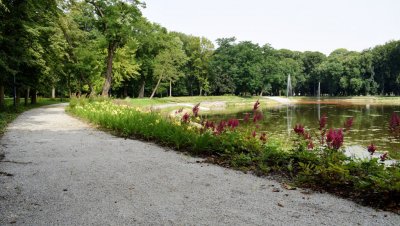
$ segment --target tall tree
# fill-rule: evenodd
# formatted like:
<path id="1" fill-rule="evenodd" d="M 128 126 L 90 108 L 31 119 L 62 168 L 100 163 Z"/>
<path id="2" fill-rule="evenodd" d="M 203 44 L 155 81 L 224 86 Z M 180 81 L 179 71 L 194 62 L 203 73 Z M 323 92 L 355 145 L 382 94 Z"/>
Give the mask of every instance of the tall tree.
<path id="1" fill-rule="evenodd" d="M 93 12 L 97 15 L 93 18 L 96 20 L 96 25 L 99 31 L 101 31 L 107 40 L 107 49 L 106 66 L 105 79 L 102 91 L 102 96 L 109 96 L 109 91 L 111 87 L 113 76 L 113 61 L 116 50 L 124 46 L 133 32 L 133 24 L 138 21 L 141 16 L 140 6 L 144 6 L 140 1 L 136 0 L 127 1 L 111 0 L 87 0 L 85 1 L 93 6 Z"/>
<path id="2" fill-rule="evenodd" d="M 48 74 L 51 66 L 45 56 L 50 54 L 49 49 L 53 48 L 52 41 L 45 37 L 51 37 L 54 32 L 54 22 L 60 13 L 57 7 L 57 2 L 54 0 L 44 1 L 46 0 L 35 0 L 17 1 L 7 0 L 2 2 L 6 8 L 0 9 L 0 17 L 2 22 L 0 28 L 0 106 L 4 101 L 4 85 L 8 84 L 11 86 L 28 87 L 32 87 L 32 103 L 36 103 L 36 92 L 39 87 L 40 77 Z M 13 83 L 15 79 L 17 84 Z"/>
<path id="3" fill-rule="evenodd" d="M 138 97 L 142 99 L 145 95 L 145 88 L 146 83 L 150 84 L 153 79 L 154 64 L 154 60 L 159 53 L 164 49 L 168 39 L 167 29 L 157 24 L 151 23 L 144 18 L 140 18 L 142 19 L 138 22 L 138 26 L 136 34 L 136 38 L 138 41 L 138 47 L 136 52 L 136 56 L 139 66 L 140 64 L 138 80 L 139 84 L 139 88 Z"/>
<path id="4" fill-rule="evenodd" d="M 167 48 L 166 48 L 157 55 L 154 61 L 154 74 L 157 78 L 157 82 L 149 99 L 153 98 L 162 80 L 166 81 L 170 83 L 170 95 L 172 92 L 172 84 L 175 80 L 184 75 L 181 68 L 187 61 L 187 57 L 182 48 L 183 46 L 182 41 L 177 37 L 172 37 L 168 44 Z"/>

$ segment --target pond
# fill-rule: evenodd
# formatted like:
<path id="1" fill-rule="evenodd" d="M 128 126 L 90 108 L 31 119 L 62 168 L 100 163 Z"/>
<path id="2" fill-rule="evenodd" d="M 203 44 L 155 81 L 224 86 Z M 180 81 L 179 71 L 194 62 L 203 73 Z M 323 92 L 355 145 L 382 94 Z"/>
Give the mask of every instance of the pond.
<path id="1" fill-rule="evenodd" d="M 318 123 L 319 117 L 325 114 L 328 118 L 327 123 L 327 128 L 343 128 L 345 120 L 350 117 L 354 117 L 354 122 L 350 131 L 345 133 L 344 144 L 347 147 L 356 145 L 366 147 L 373 142 L 378 147 L 378 151 L 389 151 L 393 157 L 396 156 L 396 158 L 400 156 L 400 139 L 393 134 L 389 129 L 389 124 L 390 118 L 393 112 L 400 112 L 400 106 L 374 105 L 343 105 L 321 104 L 297 104 L 295 105 L 285 105 L 274 107 L 260 109 L 264 116 L 258 131 L 264 131 L 271 137 L 285 139 L 296 135 L 293 131 L 294 126 L 298 123 L 304 125 L 306 129 L 319 133 L 319 125 Z M 246 113 L 252 114 L 251 107 L 244 110 L 239 110 L 233 113 L 232 109 L 225 111 L 231 113 L 211 113 L 203 116 L 209 120 L 217 121 L 233 118 L 243 119 Z"/>

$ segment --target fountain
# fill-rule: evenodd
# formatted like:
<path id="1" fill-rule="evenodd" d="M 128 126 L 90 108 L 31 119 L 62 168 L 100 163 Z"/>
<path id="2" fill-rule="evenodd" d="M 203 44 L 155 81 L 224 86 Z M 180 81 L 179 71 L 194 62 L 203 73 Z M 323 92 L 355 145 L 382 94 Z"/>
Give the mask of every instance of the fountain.
<path id="1" fill-rule="evenodd" d="M 289 73 L 287 83 L 287 88 L 286 93 L 287 99 L 289 96 L 293 96 L 293 92 L 291 82 L 291 78 Z"/>

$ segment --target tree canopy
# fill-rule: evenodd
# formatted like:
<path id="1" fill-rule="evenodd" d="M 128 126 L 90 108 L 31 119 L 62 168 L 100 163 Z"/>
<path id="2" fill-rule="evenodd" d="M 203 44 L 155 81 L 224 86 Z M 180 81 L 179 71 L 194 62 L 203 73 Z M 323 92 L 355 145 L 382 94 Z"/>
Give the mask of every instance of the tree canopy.
<path id="1" fill-rule="evenodd" d="M 33 103 L 37 95 L 49 96 L 57 90 L 57 96 L 86 95 L 148 97 L 172 95 L 176 96 L 189 95 L 285 95 L 288 75 L 292 77 L 292 86 L 296 95 L 316 95 L 318 84 L 321 84 L 321 94 L 334 96 L 357 95 L 400 95 L 400 40 L 394 40 L 359 52 L 338 48 L 327 56 L 319 52 L 302 52 L 285 49 L 276 49 L 268 44 L 261 45 L 248 41 L 237 42 L 234 36 L 216 39 L 217 48 L 210 39 L 167 30 L 161 25 L 149 21 L 142 16 L 141 9 L 146 6 L 139 0 L 2 0 L 0 6 L 0 106 L 4 105 L 4 96 L 13 96 L 14 86 L 18 97 L 32 98 Z"/>

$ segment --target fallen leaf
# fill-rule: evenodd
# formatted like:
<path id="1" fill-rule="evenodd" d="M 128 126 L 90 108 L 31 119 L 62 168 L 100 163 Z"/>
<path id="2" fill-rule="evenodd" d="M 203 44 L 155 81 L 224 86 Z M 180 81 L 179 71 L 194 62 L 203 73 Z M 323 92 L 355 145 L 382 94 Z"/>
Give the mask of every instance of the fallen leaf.
<path id="1" fill-rule="evenodd" d="M 285 183 L 281 186 L 284 188 L 288 190 L 296 190 L 297 188 Z"/>

